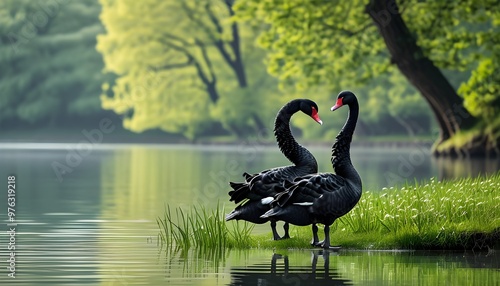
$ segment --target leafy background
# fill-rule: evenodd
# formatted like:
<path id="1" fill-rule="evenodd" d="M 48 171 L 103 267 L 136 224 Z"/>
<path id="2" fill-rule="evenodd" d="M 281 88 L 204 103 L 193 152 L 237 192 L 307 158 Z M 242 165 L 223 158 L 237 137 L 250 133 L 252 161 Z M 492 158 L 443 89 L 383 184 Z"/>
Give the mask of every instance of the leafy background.
<path id="1" fill-rule="evenodd" d="M 274 116 L 284 102 L 299 97 L 314 99 L 320 107 L 320 114 L 326 114 L 339 90 L 350 89 L 358 94 L 362 107 L 357 136 L 388 136 L 432 139 L 436 137 L 437 128 L 429 107 L 418 92 L 392 63 L 383 41 L 365 8 L 368 1 L 337 1 L 287 0 L 243 1 L 215 0 L 166 1 L 96 0 L 73 1 L 8 0 L 0 2 L 0 56 L 1 68 L 0 127 L 5 131 L 2 140 L 14 140 L 35 130 L 64 130 L 92 126 L 103 117 L 113 118 L 123 127 L 120 132 L 131 137 L 163 134 L 167 138 L 192 141 L 218 137 L 232 141 L 260 134 L 270 136 Z M 439 68 L 464 100 L 464 107 L 487 126 L 494 123 L 500 108 L 499 77 L 495 72 L 499 65 L 499 10 L 493 1 L 451 1 L 441 2 L 399 1 L 401 14 L 423 51 Z M 310 128 L 313 123 L 306 117 L 294 117 L 293 124 L 298 135 L 309 139 L 330 140 L 343 123 L 344 113 L 322 115 L 325 128 Z"/>

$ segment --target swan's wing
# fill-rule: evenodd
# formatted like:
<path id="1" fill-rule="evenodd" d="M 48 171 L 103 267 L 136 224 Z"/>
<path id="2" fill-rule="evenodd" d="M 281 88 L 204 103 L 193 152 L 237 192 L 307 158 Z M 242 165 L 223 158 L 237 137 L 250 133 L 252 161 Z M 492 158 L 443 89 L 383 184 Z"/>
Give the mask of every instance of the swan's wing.
<path id="1" fill-rule="evenodd" d="M 265 173 L 270 171 L 270 169 L 256 174 L 251 174 L 244 172 L 242 176 L 245 178 L 245 182 L 229 182 L 230 186 L 233 189 L 227 193 L 230 197 L 230 201 L 234 201 L 237 204 L 247 199 L 261 199 L 257 195 L 253 194 L 250 189 L 252 180 L 260 176 Z"/>
<path id="2" fill-rule="evenodd" d="M 252 174 L 244 173 L 245 181 L 241 183 L 229 182 L 232 189 L 229 193 L 230 201 L 238 203 L 246 199 L 255 200 L 259 200 L 266 197 L 273 196 L 277 193 L 284 190 L 282 186 L 283 181 L 290 176 L 294 176 L 294 168 L 290 167 L 281 167 L 264 170 L 257 174 Z"/>
<path id="3" fill-rule="evenodd" d="M 302 174 L 297 174 L 296 168 L 293 167 L 295 166 L 289 166 L 287 167 L 282 167 L 276 168 L 267 172 L 262 175 L 261 181 L 263 185 L 269 185 L 282 184 L 285 180 L 294 178 Z"/>
<path id="4" fill-rule="evenodd" d="M 296 178 L 291 186 L 288 186 L 285 192 L 283 192 L 277 195 L 275 201 L 282 207 L 284 207 L 291 204 L 307 206 L 313 206 L 317 200 L 323 201 L 322 196 L 326 194 L 337 192 L 348 185 L 347 181 L 342 177 L 332 174 L 327 173 L 323 174 L 309 175 Z"/>
<path id="5" fill-rule="evenodd" d="M 283 181 L 290 180 L 300 175 L 301 174 L 297 174 L 297 170 L 292 165 L 287 167 L 281 167 L 269 170 L 253 178 L 249 184 L 250 186 L 250 191 L 263 197 L 273 196 L 280 192 L 284 190 L 283 185 Z"/>
<path id="6" fill-rule="evenodd" d="M 245 178 L 245 182 L 248 182 L 246 183 L 250 182 L 250 180 L 255 176 L 259 174 L 250 174 L 246 172 L 244 172 L 242 176 Z"/>
<path id="7" fill-rule="evenodd" d="M 342 216 L 349 212 L 357 203 L 361 197 L 361 193 L 354 191 L 350 185 L 345 185 L 339 188 L 338 188 L 331 192 L 327 192 L 322 195 L 314 201 L 311 207 L 311 212 L 318 217 L 337 218 Z"/>

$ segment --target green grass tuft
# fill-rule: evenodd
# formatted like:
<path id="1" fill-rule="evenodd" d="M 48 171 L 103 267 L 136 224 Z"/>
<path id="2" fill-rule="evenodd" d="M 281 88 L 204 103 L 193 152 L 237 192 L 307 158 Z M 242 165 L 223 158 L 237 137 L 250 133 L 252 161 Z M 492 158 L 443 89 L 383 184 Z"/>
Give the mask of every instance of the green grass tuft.
<path id="1" fill-rule="evenodd" d="M 204 253 L 211 253 L 219 255 L 222 254 L 213 252 L 222 252 L 226 249 L 235 248 L 246 248 L 250 247 L 251 238 L 252 224 L 245 222 L 236 222 L 226 223 L 224 210 L 218 206 L 215 210 L 208 211 L 204 206 L 194 207 L 188 211 L 185 211 L 180 208 L 176 208 L 175 211 L 171 211 L 170 206 L 166 205 L 164 216 L 157 218 L 157 223 L 160 230 L 158 237 L 160 246 L 168 251 L 179 251 L 186 253 L 192 248 Z"/>

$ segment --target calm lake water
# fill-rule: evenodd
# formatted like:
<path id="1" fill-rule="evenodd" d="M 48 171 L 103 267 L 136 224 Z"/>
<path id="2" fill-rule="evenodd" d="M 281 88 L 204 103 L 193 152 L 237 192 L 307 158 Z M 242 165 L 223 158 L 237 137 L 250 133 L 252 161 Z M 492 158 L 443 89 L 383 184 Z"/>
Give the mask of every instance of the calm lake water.
<path id="1" fill-rule="evenodd" d="M 88 151 L 79 158 L 74 156 L 74 144 L 48 145 L 24 144 L 0 146 L 0 182 L 4 191 L 0 203 L 0 280 L 2 285 L 274 285 L 500 285 L 500 256 L 496 253 L 476 253 L 372 251 L 343 250 L 335 253 L 324 253 L 318 250 L 291 250 L 275 253 L 271 250 L 227 251 L 220 257 L 202 257 L 193 252 L 185 254 L 162 252 L 157 245 L 157 233 L 156 218 L 164 213 L 165 205 L 187 207 L 197 203 L 213 209 L 219 201 L 228 210 L 234 206 L 227 201 L 227 181 L 240 180 L 242 171 L 256 172 L 266 168 L 289 164 L 276 148 L 249 144 L 229 147 L 157 146 L 133 145 L 103 145 Z M 362 177 L 365 190 L 375 191 L 401 184 L 408 180 L 440 179 L 495 172 L 500 168 L 499 160 L 431 160 L 427 150 L 415 148 L 402 149 L 354 148 L 352 152 L 353 162 Z M 14 174 L 16 186 L 15 227 L 16 279 L 8 277 L 9 241 L 7 207 L 7 178 Z M 323 172 L 331 171 L 329 148 L 312 148 Z M 254 233 L 269 232 L 269 225 L 255 227 Z"/>

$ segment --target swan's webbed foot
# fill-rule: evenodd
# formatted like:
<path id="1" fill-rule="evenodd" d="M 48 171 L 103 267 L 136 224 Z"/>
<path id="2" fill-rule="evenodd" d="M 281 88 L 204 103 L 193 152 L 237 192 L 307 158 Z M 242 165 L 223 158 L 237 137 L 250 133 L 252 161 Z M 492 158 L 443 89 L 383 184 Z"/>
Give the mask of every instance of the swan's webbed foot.
<path id="1" fill-rule="evenodd" d="M 340 245 L 336 246 L 332 246 L 323 242 L 317 245 L 317 246 L 322 248 L 323 249 L 328 250 L 337 251 L 341 249 L 341 246 Z"/>
<path id="2" fill-rule="evenodd" d="M 285 235 L 282 237 L 280 237 L 276 240 L 283 240 L 288 239 L 291 237 L 289 235 Z"/>
<path id="3" fill-rule="evenodd" d="M 329 231 L 330 227 L 329 225 L 325 225 L 324 234 L 325 232 L 325 239 L 321 241 L 320 241 L 314 246 L 320 247 L 326 250 L 338 250 L 342 247 L 340 246 L 331 246 L 330 243 L 330 238 Z"/>
<path id="4" fill-rule="evenodd" d="M 311 244 L 316 247 L 320 247 L 322 248 L 324 244 L 324 240 L 320 240 L 322 241 L 318 241 L 311 243 Z"/>
<path id="5" fill-rule="evenodd" d="M 336 246 L 332 246 L 328 243 L 324 243 L 326 242 L 323 240 L 322 241 L 318 241 L 314 246 L 319 247 L 324 249 L 333 250 L 337 250 L 341 249 L 341 247 L 340 245 Z"/>

